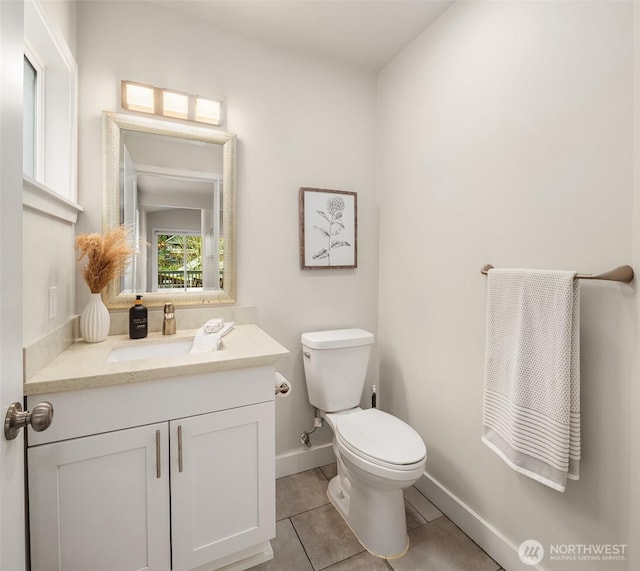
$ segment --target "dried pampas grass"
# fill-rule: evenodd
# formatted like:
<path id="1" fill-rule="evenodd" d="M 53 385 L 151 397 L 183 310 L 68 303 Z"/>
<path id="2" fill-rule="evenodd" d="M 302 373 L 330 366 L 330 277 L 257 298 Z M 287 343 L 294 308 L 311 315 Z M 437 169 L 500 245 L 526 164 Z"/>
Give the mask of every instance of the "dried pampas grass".
<path id="1" fill-rule="evenodd" d="M 78 261 L 87 256 L 87 261 L 82 270 L 82 274 L 85 281 L 92 293 L 100 293 L 112 280 L 120 277 L 124 272 L 130 260 L 132 250 L 128 243 L 127 229 L 123 226 L 119 226 L 103 234 L 82 234 L 77 236 L 75 242 L 75 248 L 78 253 Z"/>

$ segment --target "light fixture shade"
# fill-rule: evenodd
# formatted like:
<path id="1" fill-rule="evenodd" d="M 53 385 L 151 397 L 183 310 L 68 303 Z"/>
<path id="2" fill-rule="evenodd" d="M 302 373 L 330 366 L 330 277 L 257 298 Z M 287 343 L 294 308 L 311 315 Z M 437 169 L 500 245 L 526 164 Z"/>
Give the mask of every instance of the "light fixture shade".
<path id="1" fill-rule="evenodd" d="M 122 82 L 122 106 L 126 109 L 148 113 L 155 113 L 155 90 L 153 86 L 132 82 Z"/>
<path id="2" fill-rule="evenodd" d="M 196 99 L 195 120 L 216 125 L 221 125 L 222 105 L 222 101 L 203 98 L 198 96 Z"/>
<path id="3" fill-rule="evenodd" d="M 163 90 L 163 115 L 176 118 L 187 119 L 189 118 L 189 96 L 186 94 L 167 90 Z"/>
<path id="4" fill-rule="evenodd" d="M 137 82 L 122 80 L 121 85 L 121 104 L 123 109 L 169 117 L 205 123 L 218 126 L 223 124 L 222 117 L 223 100 L 206 98 Z"/>

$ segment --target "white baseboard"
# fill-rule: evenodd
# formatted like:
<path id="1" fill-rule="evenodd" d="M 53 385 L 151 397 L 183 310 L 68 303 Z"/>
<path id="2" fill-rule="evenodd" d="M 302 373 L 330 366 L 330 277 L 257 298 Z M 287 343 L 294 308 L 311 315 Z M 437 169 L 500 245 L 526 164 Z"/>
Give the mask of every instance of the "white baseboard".
<path id="1" fill-rule="evenodd" d="M 530 571 L 534 569 L 541 571 L 546 570 L 539 565 L 525 565 L 520 559 L 518 553 L 518 546 L 506 537 L 497 529 L 451 492 L 437 480 L 425 472 L 415 485 L 422 493 L 452 521 L 507 571 Z"/>
<path id="2" fill-rule="evenodd" d="M 335 462 L 335 457 L 331 443 L 319 445 L 306 448 L 301 447 L 276 455 L 276 478 L 282 477 L 298 473 Z"/>

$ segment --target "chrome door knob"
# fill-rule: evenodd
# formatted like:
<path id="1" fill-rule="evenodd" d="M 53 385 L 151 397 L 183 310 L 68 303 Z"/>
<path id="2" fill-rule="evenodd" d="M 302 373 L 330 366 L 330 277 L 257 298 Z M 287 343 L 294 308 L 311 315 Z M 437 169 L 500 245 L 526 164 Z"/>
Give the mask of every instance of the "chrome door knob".
<path id="1" fill-rule="evenodd" d="M 30 421 L 31 426 L 34 431 L 39 432 L 46 430 L 51 425 L 53 418 L 53 405 L 47 401 L 36 404 L 31 412 Z"/>
<path id="2" fill-rule="evenodd" d="M 9 407 L 5 419 L 5 436 L 8 441 L 16 438 L 21 428 L 31 425 L 33 430 L 39 432 L 45 430 L 51 425 L 53 418 L 53 407 L 51 403 L 44 401 L 34 406 L 32 411 L 23 411 L 20 402 L 13 402 Z"/>

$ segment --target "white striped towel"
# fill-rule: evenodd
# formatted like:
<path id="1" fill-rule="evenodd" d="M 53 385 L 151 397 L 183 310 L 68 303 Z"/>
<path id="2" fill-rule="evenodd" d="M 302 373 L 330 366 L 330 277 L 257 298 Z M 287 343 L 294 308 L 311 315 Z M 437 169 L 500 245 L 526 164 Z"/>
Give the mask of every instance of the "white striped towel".
<path id="1" fill-rule="evenodd" d="M 487 335 L 482 440 L 512 468 L 560 492 L 564 492 L 567 478 L 579 480 L 580 440 L 580 391 L 579 284 L 574 272 L 513 269 L 491 269 L 488 273 L 487 316 Z"/>

